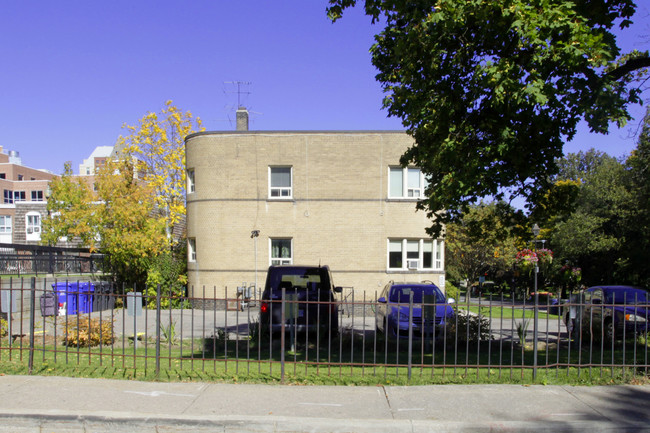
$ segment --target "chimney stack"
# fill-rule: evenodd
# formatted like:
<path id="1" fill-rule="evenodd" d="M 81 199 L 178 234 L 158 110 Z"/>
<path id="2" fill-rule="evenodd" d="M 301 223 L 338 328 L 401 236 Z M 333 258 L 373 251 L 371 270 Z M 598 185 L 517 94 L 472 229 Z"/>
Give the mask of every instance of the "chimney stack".
<path id="1" fill-rule="evenodd" d="M 248 131 L 249 127 L 248 112 L 246 108 L 240 105 L 236 112 L 236 131 Z"/>

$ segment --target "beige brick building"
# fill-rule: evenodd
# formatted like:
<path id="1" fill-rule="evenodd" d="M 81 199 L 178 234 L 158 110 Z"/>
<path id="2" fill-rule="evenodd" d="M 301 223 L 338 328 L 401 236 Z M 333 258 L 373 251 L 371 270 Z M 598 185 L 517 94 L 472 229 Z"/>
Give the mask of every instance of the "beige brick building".
<path id="1" fill-rule="evenodd" d="M 354 292 L 355 299 L 374 299 L 376 293 L 389 281 L 414 281 L 431 280 L 442 288 L 444 284 L 444 246 L 442 241 L 429 238 L 424 229 L 431 224 L 424 212 L 415 210 L 417 199 L 422 196 L 426 182 L 418 168 L 400 168 L 398 159 L 413 140 L 403 132 L 381 131 L 244 131 L 204 132 L 190 135 L 185 139 L 188 175 L 187 198 L 187 218 L 189 290 L 191 294 L 222 297 L 227 287 L 229 298 L 242 283 L 263 285 L 269 264 L 327 264 L 331 268 L 335 284 Z"/>

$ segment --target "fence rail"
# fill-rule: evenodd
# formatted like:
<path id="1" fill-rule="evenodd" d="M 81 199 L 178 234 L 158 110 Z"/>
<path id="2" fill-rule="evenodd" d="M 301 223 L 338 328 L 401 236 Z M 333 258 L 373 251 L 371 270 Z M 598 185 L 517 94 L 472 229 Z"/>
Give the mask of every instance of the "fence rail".
<path id="1" fill-rule="evenodd" d="M 10 244 L 0 244 L 0 275 L 13 275 L 20 276 L 26 274 L 57 274 L 62 275 L 96 273 L 102 269 L 104 258 L 103 254 L 91 254 L 88 249 L 51 247 L 38 245 Z"/>
<path id="2" fill-rule="evenodd" d="M 315 375 L 376 377 L 379 381 L 397 378 L 436 382 L 469 378 L 506 379 L 534 382 L 537 374 L 543 372 L 546 376 L 573 375 L 586 378 L 616 378 L 648 375 L 648 328 L 639 318 L 648 311 L 648 304 L 624 305 L 638 310 L 636 326 L 609 326 L 606 311 L 620 305 L 567 303 L 562 306 L 534 305 L 505 298 L 493 299 L 468 298 L 453 304 L 454 315 L 441 326 L 420 335 L 406 328 L 390 339 L 376 328 L 382 319 L 378 300 L 346 298 L 345 314 L 339 309 L 336 328 L 318 326 L 308 332 L 293 332 L 303 318 L 290 316 L 292 302 L 321 303 L 317 301 L 276 300 L 271 306 L 286 313 L 283 331 L 273 332 L 259 320 L 260 301 L 238 303 L 235 291 L 232 298 L 174 297 L 159 289 L 157 295 L 125 294 L 106 284 L 40 279 L 14 279 L 3 284 L 1 306 L 7 320 L 0 343 L 0 360 L 27 360 L 30 371 L 41 366 L 96 365 L 174 375 L 179 370 L 197 373 L 222 372 L 240 377 L 262 374 L 282 381 Z M 410 303 L 403 304 L 411 319 L 418 308 L 427 307 Z M 180 305 L 203 308 L 176 308 Z"/>

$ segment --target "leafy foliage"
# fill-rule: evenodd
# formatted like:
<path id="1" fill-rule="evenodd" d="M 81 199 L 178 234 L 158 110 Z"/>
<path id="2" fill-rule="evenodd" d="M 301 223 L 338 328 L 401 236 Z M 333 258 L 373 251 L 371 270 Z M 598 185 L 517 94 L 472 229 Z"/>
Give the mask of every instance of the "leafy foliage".
<path id="1" fill-rule="evenodd" d="M 43 231 L 41 237 L 44 244 L 55 244 L 63 237 L 67 237 L 71 240 L 79 240 L 83 245 L 94 246 L 95 240 L 98 235 L 94 201 L 93 194 L 88 184 L 82 178 L 73 176 L 70 162 L 66 162 L 64 166 L 64 172 L 62 176 L 53 179 L 50 183 L 51 196 L 47 203 L 48 214 L 52 217 L 43 220 Z"/>
<path id="2" fill-rule="evenodd" d="M 507 195 L 521 195 L 531 204 L 542 200 L 549 189 L 549 174 L 557 172 L 556 159 L 562 156 L 563 143 L 574 136 L 578 122 L 584 118 L 593 131 L 605 134 L 611 121 L 621 125 L 630 119 L 627 105 L 640 102 L 638 89 L 632 85 L 642 67 L 650 66 L 649 54 L 636 52 L 622 56 L 611 28 L 628 26 L 636 7 L 632 0 L 594 1 L 528 0 L 462 0 L 398 1 L 364 0 L 365 11 L 374 21 L 385 24 L 371 49 L 373 65 L 378 69 L 377 78 L 386 93 L 384 104 L 391 116 L 399 117 L 416 142 L 401 158 L 402 165 L 415 164 L 428 176 L 427 198 L 419 204 L 433 220 L 432 234 L 439 234 L 443 223 L 459 220 L 463 212 L 480 198 L 490 195 L 498 199 Z M 354 6 L 358 0 L 329 0 L 328 15 L 334 20 L 340 18 L 346 8 Z"/>
<path id="3" fill-rule="evenodd" d="M 478 277 L 486 272 L 501 275 L 512 267 L 518 237 L 512 210 L 510 206 L 502 202 L 482 203 L 471 206 L 459 221 L 447 226 L 445 243 L 446 251 L 445 255 L 447 272 L 451 280 L 469 279 L 470 284 L 478 281 Z"/>
<path id="4" fill-rule="evenodd" d="M 93 347 L 101 345 L 112 345 L 116 339 L 113 326 L 113 320 L 105 319 L 107 320 L 92 319 L 88 316 L 79 318 L 78 325 L 76 321 L 69 321 L 64 332 L 64 345 L 78 347 Z"/>
<path id="5" fill-rule="evenodd" d="M 124 128 L 130 132 L 128 136 L 119 136 L 116 147 L 125 153 L 133 156 L 143 163 L 143 178 L 153 191 L 156 208 L 164 214 L 168 229 L 181 220 L 185 213 L 185 195 L 186 179 L 184 138 L 191 133 L 204 130 L 200 118 L 194 118 L 190 112 L 183 112 L 170 101 L 165 102 L 165 107 L 158 113 L 149 112 L 141 118 L 137 126 L 124 125 Z"/>
<path id="6" fill-rule="evenodd" d="M 145 281 L 151 258 L 165 251 L 168 245 L 165 233 L 165 220 L 161 217 L 154 217 L 155 204 L 152 188 L 140 179 L 138 162 L 127 154 L 115 160 L 108 161 L 100 171 L 96 182 L 98 205 L 95 210 L 99 223 L 97 229 L 100 236 L 102 251 L 108 254 L 111 272 L 121 281 L 140 283 Z"/>
<path id="7" fill-rule="evenodd" d="M 172 308 L 181 308 L 186 307 L 188 303 L 185 299 L 185 288 L 187 284 L 187 269 L 184 250 L 179 253 L 173 254 L 169 252 L 161 254 L 151 259 L 148 271 L 146 289 L 147 308 L 156 308 L 157 300 L 157 291 L 159 286 L 161 291 L 161 308 L 165 309 Z"/>
<path id="8" fill-rule="evenodd" d="M 8 332 L 8 322 L 4 319 L 0 318 L 0 338 L 5 337 L 7 336 Z"/>

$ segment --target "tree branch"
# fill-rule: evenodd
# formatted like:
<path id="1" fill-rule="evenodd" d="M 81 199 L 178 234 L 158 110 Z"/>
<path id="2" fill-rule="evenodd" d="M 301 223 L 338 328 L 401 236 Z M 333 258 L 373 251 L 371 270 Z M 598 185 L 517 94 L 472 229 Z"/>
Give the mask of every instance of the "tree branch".
<path id="1" fill-rule="evenodd" d="M 615 80 L 619 80 L 620 79 L 627 74 L 636 70 L 641 69 L 646 67 L 650 67 L 650 57 L 638 57 L 640 58 L 629 59 L 622 65 L 613 70 L 606 74 L 606 75 Z"/>

